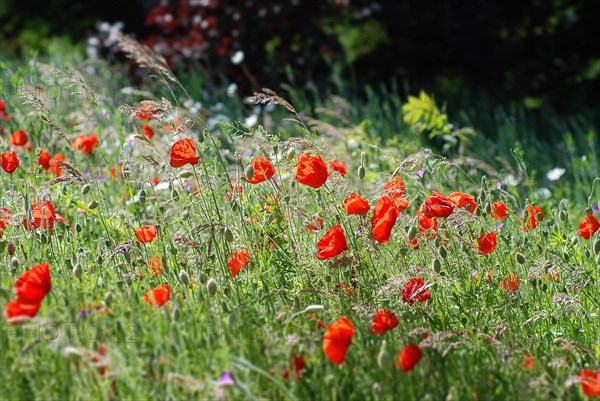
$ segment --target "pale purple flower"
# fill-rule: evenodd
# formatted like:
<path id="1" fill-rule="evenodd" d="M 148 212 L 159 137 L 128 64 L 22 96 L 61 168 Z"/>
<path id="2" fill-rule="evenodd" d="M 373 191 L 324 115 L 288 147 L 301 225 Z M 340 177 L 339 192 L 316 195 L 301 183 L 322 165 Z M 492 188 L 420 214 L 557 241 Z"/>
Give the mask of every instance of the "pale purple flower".
<path id="1" fill-rule="evenodd" d="M 423 178 L 425 173 L 425 169 L 420 169 L 416 171 L 415 174 L 422 178 Z"/>
<path id="2" fill-rule="evenodd" d="M 496 186 L 498 190 L 501 190 L 503 182 L 501 181 L 497 181 Z"/>
<path id="3" fill-rule="evenodd" d="M 220 387 L 227 386 L 231 386 L 235 385 L 235 381 L 233 379 L 230 371 L 224 371 L 220 377 L 217 383 L 217 386 Z"/>
<path id="4" fill-rule="evenodd" d="M 600 204 L 594 204 L 592 207 L 593 211 L 596 213 L 600 213 Z"/>
<path id="5" fill-rule="evenodd" d="M 430 189 L 432 188 L 431 182 L 427 182 L 426 185 L 427 188 Z"/>

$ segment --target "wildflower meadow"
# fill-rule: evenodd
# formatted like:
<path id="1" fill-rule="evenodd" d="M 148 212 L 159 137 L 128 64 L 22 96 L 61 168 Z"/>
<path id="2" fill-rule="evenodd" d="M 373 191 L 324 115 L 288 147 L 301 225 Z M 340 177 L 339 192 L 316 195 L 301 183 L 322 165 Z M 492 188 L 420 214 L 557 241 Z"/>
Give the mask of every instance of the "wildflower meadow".
<path id="1" fill-rule="evenodd" d="M 120 49 L 147 72 L 146 80 L 133 81 L 107 62 L 26 59 L 1 62 L 3 97 L 0 103 L 0 305 L 3 315 L 0 331 L 0 398 L 27 400 L 105 399 L 468 400 L 585 400 L 600 396 L 600 167 L 597 129 L 585 116 L 569 120 L 549 114 L 543 118 L 558 134 L 552 142 L 535 142 L 524 109 L 494 109 L 489 105 L 454 115 L 436 102 L 434 95 L 417 89 L 406 99 L 387 91 L 367 92 L 366 101 L 322 91 L 310 101 L 294 88 L 257 88 L 244 97 L 231 86 L 202 87 L 199 72 L 174 72 L 162 56 L 122 34 L 117 39 Z"/>

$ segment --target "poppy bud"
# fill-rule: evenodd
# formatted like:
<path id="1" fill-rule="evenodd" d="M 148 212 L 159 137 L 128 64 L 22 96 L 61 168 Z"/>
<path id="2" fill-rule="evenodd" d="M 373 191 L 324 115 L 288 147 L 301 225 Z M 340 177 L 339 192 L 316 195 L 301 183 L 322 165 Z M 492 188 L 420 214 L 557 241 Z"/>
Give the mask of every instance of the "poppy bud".
<path id="1" fill-rule="evenodd" d="M 198 272 L 196 277 L 199 282 L 203 284 L 206 284 L 209 278 L 208 277 L 204 272 Z"/>
<path id="2" fill-rule="evenodd" d="M 484 209 L 486 213 L 486 214 L 490 214 L 490 213 L 492 209 L 492 205 L 488 202 L 486 202 L 484 208 Z"/>
<path id="3" fill-rule="evenodd" d="M 181 270 L 179 274 L 179 280 L 185 285 L 187 285 L 189 282 L 189 277 L 188 273 L 184 270 Z"/>
<path id="4" fill-rule="evenodd" d="M 63 350 L 62 354 L 65 359 L 73 361 L 78 360 L 82 357 L 82 355 L 79 349 L 75 347 L 70 346 L 66 346 Z"/>
<path id="5" fill-rule="evenodd" d="M 70 258 L 66 258 L 68 259 L 65 259 L 65 263 L 68 269 L 72 269 L 73 267 L 72 260 Z"/>
<path id="6" fill-rule="evenodd" d="M 97 208 L 98 206 L 98 202 L 94 200 L 93 200 L 88 204 L 88 208 L 92 210 Z"/>
<path id="7" fill-rule="evenodd" d="M 291 160 L 295 157 L 296 153 L 296 151 L 295 147 L 290 147 L 287 152 L 287 158 Z"/>
<path id="8" fill-rule="evenodd" d="M 80 264 L 78 263 L 77 262 L 73 268 L 72 272 L 75 277 L 79 279 L 81 279 L 82 275 L 82 269 Z"/>
<path id="9" fill-rule="evenodd" d="M 109 291 L 107 291 L 104 297 L 104 301 L 105 305 L 109 305 L 113 299 L 113 296 L 111 292 Z"/>
<path id="10" fill-rule="evenodd" d="M 360 180 L 364 180 L 366 172 L 365 167 L 361 165 L 358 169 L 358 177 Z"/>
<path id="11" fill-rule="evenodd" d="M 577 236 L 573 236 L 571 239 L 571 243 L 572 245 L 576 245 L 578 240 Z"/>
<path id="12" fill-rule="evenodd" d="M 213 278 L 209 278 L 206 284 L 206 287 L 210 295 L 213 296 L 215 295 L 218 289 L 218 285 L 217 281 Z"/>
<path id="13" fill-rule="evenodd" d="M 293 310 L 295 311 L 299 311 L 301 306 L 300 305 L 300 301 L 298 297 L 296 295 L 294 298 L 294 303 Z"/>
<path id="14" fill-rule="evenodd" d="M 77 233 L 81 233 L 82 229 L 82 226 L 78 223 L 76 223 L 75 226 L 75 230 Z"/>
<path id="15" fill-rule="evenodd" d="M 82 188 L 82 194 L 87 194 L 90 190 L 90 186 L 89 184 L 85 184 Z"/>
<path id="16" fill-rule="evenodd" d="M 235 313 L 232 312 L 228 314 L 227 321 L 227 325 L 231 326 L 232 325 L 236 322 L 236 317 Z"/>
<path id="17" fill-rule="evenodd" d="M 408 233 L 408 237 L 411 242 L 415 237 L 417 233 L 417 230 L 415 226 L 411 226 Z"/>
<path id="18" fill-rule="evenodd" d="M 447 251 L 445 247 L 441 246 L 438 249 L 438 253 L 439 253 L 441 257 L 445 259 L 447 255 Z"/>
<path id="19" fill-rule="evenodd" d="M 41 234 L 40 239 L 43 244 L 48 244 L 49 240 L 49 239 L 45 232 Z"/>
<path id="20" fill-rule="evenodd" d="M 441 262 L 437 257 L 433 262 L 432 264 L 433 268 L 436 273 L 440 273 L 441 269 Z"/>
<path id="21" fill-rule="evenodd" d="M 173 189 L 171 194 L 172 196 L 172 198 L 176 203 L 180 198 L 179 192 L 175 189 Z"/>
<path id="22" fill-rule="evenodd" d="M 586 258 L 590 258 L 591 257 L 591 253 L 589 249 L 585 249 L 584 253 Z"/>
<path id="23" fill-rule="evenodd" d="M 15 250 L 14 244 L 13 243 L 9 243 L 8 246 L 8 252 L 11 257 L 14 254 Z"/>
<path id="24" fill-rule="evenodd" d="M 233 234 L 229 227 L 226 227 L 224 231 L 224 234 L 226 241 L 231 243 L 232 242 L 234 238 L 233 239 Z"/>
<path id="25" fill-rule="evenodd" d="M 254 176 L 254 168 L 250 163 L 246 168 L 244 173 L 247 180 L 252 180 L 252 179 Z"/>
<path id="26" fill-rule="evenodd" d="M 141 189 L 138 193 L 138 198 L 139 200 L 143 205 L 146 201 L 147 195 L 145 190 L 143 189 Z"/>
<path id="27" fill-rule="evenodd" d="M 517 263 L 522 264 L 524 264 L 526 260 L 523 254 L 517 252 L 515 256 Z"/>
<path id="28" fill-rule="evenodd" d="M 385 340 L 382 342 L 382 346 L 378 354 L 377 358 L 377 362 L 378 366 L 382 369 L 384 369 L 388 367 L 390 361 L 389 354 L 387 351 L 387 344 Z"/>
<path id="29" fill-rule="evenodd" d="M 173 318 L 174 321 L 178 321 L 180 319 L 181 313 L 179 308 L 178 307 L 174 307 L 172 314 Z"/>
<path id="30" fill-rule="evenodd" d="M 564 210 L 560 210 L 558 215 L 560 220 L 560 221 L 565 222 L 567 221 L 567 215 L 565 211 Z"/>
<path id="31" fill-rule="evenodd" d="M 11 260 L 11 266 L 12 270 L 17 270 L 20 264 L 19 260 L 15 257 L 14 256 Z"/>
<path id="32" fill-rule="evenodd" d="M 479 194 L 479 199 L 481 203 L 482 201 L 482 203 L 486 201 L 486 195 L 485 191 L 481 190 Z"/>
<path id="33" fill-rule="evenodd" d="M 593 244 L 593 249 L 595 253 L 595 254 L 600 255 L 600 239 L 596 239 Z"/>

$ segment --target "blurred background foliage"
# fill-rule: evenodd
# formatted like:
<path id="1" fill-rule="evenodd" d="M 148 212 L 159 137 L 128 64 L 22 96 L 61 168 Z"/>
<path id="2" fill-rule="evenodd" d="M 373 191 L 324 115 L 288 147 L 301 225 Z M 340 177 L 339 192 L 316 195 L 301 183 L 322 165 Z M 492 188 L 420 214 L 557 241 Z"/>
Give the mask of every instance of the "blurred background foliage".
<path id="1" fill-rule="evenodd" d="M 3 0 L 0 4 L 3 55 L 25 55 L 33 50 L 42 56 L 50 52 L 59 53 L 66 49 L 93 57 L 121 58 L 111 38 L 117 30 L 133 35 L 162 54 L 176 70 L 185 71 L 201 68 L 216 82 L 236 82 L 243 94 L 262 86 L 277 87 L 282 81 L 298 87 L 336 87 L 337 91 L 362 92 L 367 84 L 375 87 L 395 81 L 411 83 L 412 88 L 423 88 L 430 92 L 441 93 L 456 104 L 467 96 L 472 103 L 481 93 L 492 94 L 496 102 L 519 101 L 531 110 L 550 104 L 556 108 L 571 111 L 600 105 L 596 94 L 600 89 L 600 48 L 597 44 L 596 26 L 600 3 L 590 0 L 529 0 L 518 2 L 465 2 L 457 0 L 386 1 L 352 0 L 318 1 L 306 0 L 246 0 L 230 1 L 208 0 L 148 0 L 85 2 L 66 0 Z"/>

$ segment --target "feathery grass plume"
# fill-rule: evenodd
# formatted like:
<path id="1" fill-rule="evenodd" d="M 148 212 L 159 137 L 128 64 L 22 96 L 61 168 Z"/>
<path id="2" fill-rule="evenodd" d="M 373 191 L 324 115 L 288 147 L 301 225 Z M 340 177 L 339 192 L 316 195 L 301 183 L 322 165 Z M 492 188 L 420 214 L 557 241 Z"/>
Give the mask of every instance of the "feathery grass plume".
<path id="1" fill-rule="evenodd" d="M 482 218 L 464 209 L 460 208 L 455 208 L 453 212 L 446 220 L 448 226 L 460 230 L 468 225 L 482 220 Z"/>
<path id="2" fill-rule="evenodd" d="M 171 71 L 164 57 L 160 56 L 147 46 L 142 44 L 135 40 L 119 32 L 118 31 L 116 38 L 119 48 L 126 54 L 128 58 L 136 62 L 142 67 L 148 68 L 153 71 L 157 72 L 162 77 L 165 84 L 167 84 L 165 78 L 173 82 L 177 83 L 178 81 Z"/>
<path id="3" fill-rule="evenodd" d="M 276 94 L 273 90 L 266 88 L 262 88 L 260 92 L 256 92 L 251 96 L 246 99 L 251 104 L 258 104 L 279 105 L 283 107 L 291 113 L 298 114 L 294 107 L 286 100 Z"/>
<path id="4" fill-rule="evenodd" d="M 190 248 L 195 249 L 202 249 L 202 245 L 185 237 L 177 237 L 173 239 L 174 243 L 185 245 Z"/>
<path id="5" fill-rule="evenodd" d="M 42 98 L 37 94 L 35 89 L 24 85 L 20 90 L 20 95 L 23 99 L 23 103 L 32 106 L 41 119 L 45 123 L 54 129 L 54 133 L 58 134 L 62 138 L 68 143 L 70 148 L 72 145 L 72 141 L 67 136 L 59 123 L 54 120 L 50 109 L 46 105 Z"/>

